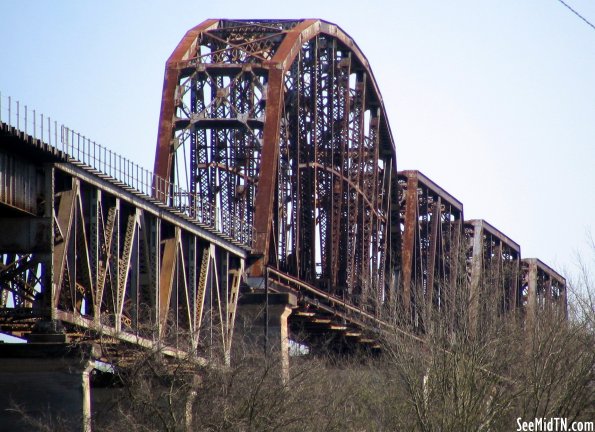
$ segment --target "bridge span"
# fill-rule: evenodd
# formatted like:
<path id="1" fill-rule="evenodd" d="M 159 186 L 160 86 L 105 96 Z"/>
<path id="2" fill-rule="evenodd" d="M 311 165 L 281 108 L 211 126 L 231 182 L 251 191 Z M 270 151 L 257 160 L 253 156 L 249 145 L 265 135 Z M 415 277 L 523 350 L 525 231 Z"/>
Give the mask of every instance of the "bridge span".
<path id="1" fill-rule="evenodd" d="M 212 19 L 189 30 L 166 63 L 154 172 L 147 171 L 116 153 L 0 95 L 0 331 L 31 342 L 93 344 L 101 340 L 116 354 L 128 347 L 160 348 L 172 355 L 190 355 L 197 360 L 230 359 L 237 312 L 244 307 L 244 319 L 264 330 L 265 339 L 278 342 L 286 354 L 287 336 L 313 346 L 325 339 L 341 350 L 361 346 L 377 350 L 380 333 L 398 328 L 420 336 L 431 330 L 434 317 L 452 317 L 462 308 L 469 311 L 466 325 L 472 335 L 480 333 L 489 309 L 497 315 L 530 316 L 554 306 L 566 315 L 566 281 L 539 259 L 522 259 L 520 246 L 484 220 L 465 221 L 462 203 L 422 173 L 397 170 L 397 149 L 378 86 L 364 53 L 337 25 L 321 20 L 228 20 Z"/>
<path id="2" fill-rule="evenodd" d="M 447 315 L 462 307 L 470 310 L 472 330 L 481 325 L 479 310 L 487 301 L 503 313 L 524 309 L 523 303 L 535 304 L 539 296 L 565 304 L 565 280 L 543 265 L 555 288 L 532 285 L 523 294 L 520 246 L 485 221 L 463 221 L 463 204 L 418 171 L 397 171 L 397 152 L 383 100 L 368 61 L 355 42 L 336 25 L 322 20 L 210 20 L 203 22 L 187 32 L 166 63 L 154 172 L 174 184 L 182 186 L 255 227 L 253 254 L 255 258 L 248 271 L 249 278 L 275 291 L 296 293 L 298 305 L 289 318 L 291 328 L 305 330 L 307 337 L 319 331 L 326 338 L 332 332 L 351 341 L 375 340 L 368 334 L 402 323 L 415 332 L 428 330 L 420 315 Z M 481 292 L 490 277 L 499 288 L 499 293 Z M 456 288 L 466 287 L 464 297 Z"/>

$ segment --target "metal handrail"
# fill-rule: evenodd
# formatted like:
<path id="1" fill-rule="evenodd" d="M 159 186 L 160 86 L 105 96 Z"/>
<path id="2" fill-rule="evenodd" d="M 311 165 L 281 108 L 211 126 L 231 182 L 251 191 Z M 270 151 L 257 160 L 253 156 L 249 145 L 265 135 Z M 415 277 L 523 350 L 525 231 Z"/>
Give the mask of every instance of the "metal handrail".
<path id="1" fill-rule="evenodd" d="M 69 162 L 79 162 L 132 188 L 149 198 L 156 199 L 172 209 L 180 212 L 199 224 L 206 225 L 240 243 L 251 248 L 256 228 L 234 215 L 223 215 L 220 208 L 196 194 L 185 190 L 178 185 L 163 178 L 77 132 L 34 110 L 29 110 L 28 106 L 14 100 L 9 96 L 5 98 L 0 91 L 0 121 L 64 153 Z"/>

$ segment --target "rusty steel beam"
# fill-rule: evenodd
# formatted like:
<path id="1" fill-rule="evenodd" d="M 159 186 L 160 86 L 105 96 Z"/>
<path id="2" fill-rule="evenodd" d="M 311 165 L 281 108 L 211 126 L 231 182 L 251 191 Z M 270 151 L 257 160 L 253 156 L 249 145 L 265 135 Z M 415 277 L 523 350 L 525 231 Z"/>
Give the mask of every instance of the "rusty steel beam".
<path id="1" fill-rule="evenodd" d="M 160 177 L 171 181 L 172 167 L 172 132 L 175 110 L 175 90 L 177 85 L 178 69 L 179 63 L 188 58 L 188 54 L 195 43 L 197 35 L 215 25 L 218 20 L 207 20 L 187 32 L 166 63 L 160 115 L 158 130 L 157 148 L 154 169 L 154 173 Z"/>
<path id="2" fill-rule="evenodd" d="M 398 173 L 400 201 L 405 205 L 401 207 L 400 224 L 403 230 L 401 255 L 402 265 L 402 302 L 404 321 L 424 331 L 427 324 L 432 319 L 432 315 L 437 313 L 447 316 L 454 314 L 455 290 L 458 274 L 460 245 L 463 217 L 463 204 L 419 171 L 402 171 Z"/>
<path id="3" fill-rule="evenodd" d="M 406 179 L 407 187 L 400 186 L 403 191 L 405 204 L 403 242 L 401 250 L 402 262 L 402 274 L 403 282 L 402 303 L 406 320 L 411 319 L 411 302 L 413 263 L 413 258 L 415 250 L 415 236 L 418 218 L 417 213 L 418 202 L 417 191 L 417 182 L 414 177 Z"/>

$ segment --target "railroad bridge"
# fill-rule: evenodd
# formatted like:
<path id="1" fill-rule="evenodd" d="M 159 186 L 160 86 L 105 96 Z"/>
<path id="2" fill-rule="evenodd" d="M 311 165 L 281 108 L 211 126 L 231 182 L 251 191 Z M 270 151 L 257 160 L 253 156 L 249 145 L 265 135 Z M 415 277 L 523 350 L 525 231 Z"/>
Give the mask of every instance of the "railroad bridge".
<path id="1" fill-rule="evenodd" d="M 5 333 L 27 339 L 29 348 L 0 347 L 3 358 L 26 357 L 37 343 L 60 345 L 75 341 L 90 347 L 101 339 L 117 358 L 128 347 L 160 348 L 171 355 L 189 355 L 202 361 L 231 359 L 236 316 L 260 329 L 251 335 L 286 351 L 288 337 L 312 346 L 325 339 L 341 350 L 356 346 L 378 349 L 378 334 L 400 327 L 418 335 L 431 330 L 431 316 L 452 316 L 459 306 L 468 309 L 470 333 L 478 332 L 489 306 L 498 312 L 531 316 L 553 305 L 566 315 L 566 287 L 564 278 L 538 259 L 522 259 L 520 246 L 484 220 L 465 221 L 462 203 L 420 172 L 397 170 L 397 149 L 378 86 L 364 53 L 338 26 L 321 20 L 208 20 L 187 32 L 166 63 L 154 168 L 152 172 L 9 98 L 0 97 L 0 329 Z M 81 368 L 83 387 L 88 386 L 88 364 Z M 5 375 L 21 366 L 5 361 Z M 484 291 L 488 278 L 499 292 Z M 90 358 L 101 361 L 103 354 L 91 351 Z"/>

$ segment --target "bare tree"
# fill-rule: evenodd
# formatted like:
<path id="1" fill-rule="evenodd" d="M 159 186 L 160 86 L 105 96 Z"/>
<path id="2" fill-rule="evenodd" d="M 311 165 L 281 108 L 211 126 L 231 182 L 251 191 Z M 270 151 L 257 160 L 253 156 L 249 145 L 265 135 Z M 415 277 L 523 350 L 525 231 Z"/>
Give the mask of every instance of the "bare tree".
<path id="1" fill-rule="evenodd" d="M 205 352 L 219 353 L 210 363 L 193 358 L 170 358 L 160 351 L 132 351 L 131 355 L 113 359 L 118 385 L 110 390 L 111 402 L 94 414 L 94 431 L 211 431 L 215 432 L 232 431 L 513 431 L 518 417 L 524 421 L 539 418 L 564 417 L 570 421 L 593 420 L 595 416 L 595 335 L 593 323 L 594 287 L 587 265 L 583 265 L 583 275 L 569 284 L 574 292 L 569 320 L 555 308 L 541 308 L 529 326 L 521 311 L 498 306 L 506 289 L 499 281 L 506 280 L 502 272 L 487 273 L 479 282 L 480 302 L 476 303 L 479 314 L 476 331 L 469 328 L 469 280 L 465 274 L 438 289 L 450 295 L 450 302 L 422 302 L 414 312 L 418 324 L 398 318 L 406 313 L 400 310 L 392 319 L 402 324 L 393 332 L 384 334 L 381 354 L 364 351 L 347 356 L 321 352 L 292 358 L 287 381 L 281 378 L 282 366 L 273 355 L 268 357 L 249 344 L 235 343 L 231 366 L 221 360 L 221 347 L 202 347 Z M 52 430 L 40 419 L 29 423 L 33 430 Z M 428 291 L 426 287 L 415 287 L 418 298 Z"/>

